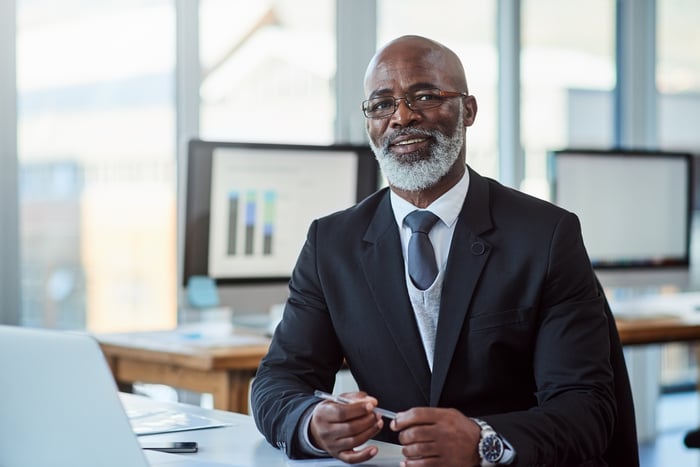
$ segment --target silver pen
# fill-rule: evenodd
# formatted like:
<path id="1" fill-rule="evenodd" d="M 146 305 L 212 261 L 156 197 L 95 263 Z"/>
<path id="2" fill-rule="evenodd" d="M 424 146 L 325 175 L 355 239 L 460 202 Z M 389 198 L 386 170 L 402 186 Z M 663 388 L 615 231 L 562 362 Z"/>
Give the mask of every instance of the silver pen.
<path id="1" fill-rule="evenodd" d="M 328 393 L 318 390 L 317 389 L 314 393 L 315 396 L 325 400 L 327 400 L 342 404 L 348 404 L 355 403 L 355 401 L 339 396 Z M 397 414 L 398 413 L 385 409 L 376 407 L 372 410 L 378 414 L 389 419 L 395 419 Z"/>

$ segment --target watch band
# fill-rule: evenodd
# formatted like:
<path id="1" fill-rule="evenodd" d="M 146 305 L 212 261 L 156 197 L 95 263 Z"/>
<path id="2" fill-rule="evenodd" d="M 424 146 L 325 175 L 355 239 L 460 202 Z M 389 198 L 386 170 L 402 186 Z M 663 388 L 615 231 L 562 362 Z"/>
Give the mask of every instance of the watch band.
<path id="1" fill-rule="evenodd" d="M 506 465 L 512 463 L 515 457 L 515 452 L 512 446 L 487 423 L 483 420 L 476 418 L 471 419 L 478 424 L 481 430 L 479 443 L 477 449 L 481 463 L 481 467 L 494 467 L 500 465 Z"/>

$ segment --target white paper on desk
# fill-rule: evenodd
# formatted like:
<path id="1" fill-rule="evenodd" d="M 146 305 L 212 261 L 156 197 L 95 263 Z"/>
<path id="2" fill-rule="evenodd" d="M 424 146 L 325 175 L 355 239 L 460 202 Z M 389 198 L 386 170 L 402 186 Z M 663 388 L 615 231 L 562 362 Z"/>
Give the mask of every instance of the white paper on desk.
<path id="1" fill-rule="evenodd" d="M 253 345 L 262 345 L 269 344 L 269 339 L 260 334 L 239 334 L 233 333 L 233 328 L 229 325 L 224 325 L 217 323 L 194 323 L 181 325 L 172 331 L 165 333 L 160 333 L 159 338 L 164 341 L 169 341 L 196 347 L 231 347 Z"/>
<path id="2" fill-rule="evenodd" d="M 126 410 L 133 430 L 136 435 L 147 435 L 183 431 L 212 428 L 230 425 L 229 423 L 198 415 L 190 414 L 171 409 L 155 410 L 134 408 Z"/>
<path id="3" fill-rule="evenodd" d="M 215 347 L 239 347 L 253 345 L 264 345 L 269 344 L 269 339 L 257 336 L 235 335 L 222 336 L 191 333 L 181 333 L 173 337 L 173 341 L 181 344 L 185 344 L 194 347 L 214 348 Z"/>
<path id="4" fill-rule="evenodd" d="M 260 335 L 233 334 L 208 332 L 199 328 L 188 326 L 166 331 L 149 331 L 130 334 L 122 342 L 131 347 L 138 347 L 146 350 L 153 349 L 160 351 L 171 349 L 176 352 L 181 350 L 183 346 L 190 347 L 212 348 L 219 347 L 238 347 L 258 345 L 269 345 L 269 338 Z M 102 338 L 104 343 L 110 343 L 109 335 L 105 334 Z"/>

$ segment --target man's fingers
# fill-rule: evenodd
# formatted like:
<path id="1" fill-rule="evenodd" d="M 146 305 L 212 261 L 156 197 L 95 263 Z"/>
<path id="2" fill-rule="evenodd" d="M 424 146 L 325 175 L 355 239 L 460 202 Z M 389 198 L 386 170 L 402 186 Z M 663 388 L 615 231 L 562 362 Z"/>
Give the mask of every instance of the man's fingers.
<path id="1" fill-rule="evenodd" d="M 312 443 L 318 447 L 325 450 L 335 457 L 339 458 L 341 452 L 353 458 L 358 457 L 351 453 L 352 449 L 362 445 L 382 430 L 383 421 L 372 412 L 362 408 L 361 404 L 356 407 L 329 402 L 327 407 L 325 402 L 318 405 L 312 416 L 310 434 Z M 355 415 L 354 413 L 359 407 L 359 414 L 358 418 L 349 418 Z"/>
<path id="2" fill-rule="evenodd" d="M 368 441 L 380 431 L 381 431 L 381 423 L 377 423 L 360 432 L 349 435 L 345 434 L 340 437 L 339 432 L 333 433 L 328 433 L 328 437 L 335 437 L 327 441 L 333 446 L 333 451 L 348 451 L 362 445 Z"/>
<path id="3" fill-rule="evenodd" d="M 335 457 L 345 462 L 350 464 L 354 464 L 367 461 L 374 457 L 378 452 L 378 448 L 375 446 L 368 446 L 364 448 L 359 450 L 348 450 L 339 452 Z"/>

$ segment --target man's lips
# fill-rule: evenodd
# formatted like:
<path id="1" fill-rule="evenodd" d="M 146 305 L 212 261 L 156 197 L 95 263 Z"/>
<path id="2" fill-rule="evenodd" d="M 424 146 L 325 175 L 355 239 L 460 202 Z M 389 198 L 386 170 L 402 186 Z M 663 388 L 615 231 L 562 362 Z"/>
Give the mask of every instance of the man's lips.
<path id="1" fill-rule="evenodd" d="M 429 143 L 430 138 L 429 136 L 408 135 L 404 136 L 400 136 L 391 141 L 390 146 L 394 152 L 399 154 L 410 153 L 418 150 L 422 147 Z"/>
<path id="2" fill-rule="evenodd" d="M 413 144 L 417 144 L 425 141 L 429 138 L 425 137 L 410 137 L 412 138 L 400 139 L 394 140 L 392 143 L 393 146 L 403 146 Z"/>

